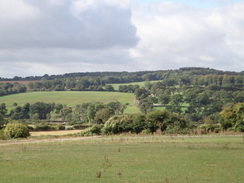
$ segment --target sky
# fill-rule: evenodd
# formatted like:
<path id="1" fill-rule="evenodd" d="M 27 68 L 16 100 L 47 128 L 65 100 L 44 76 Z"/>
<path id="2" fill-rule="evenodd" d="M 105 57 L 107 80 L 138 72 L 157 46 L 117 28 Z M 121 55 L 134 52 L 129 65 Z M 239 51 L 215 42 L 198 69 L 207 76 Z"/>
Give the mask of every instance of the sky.
<path id="1" fill-rule="evenodd" d="M 71 73 L 76 72 L 119 71 L 140 71 L 177 69 L 183 67 L 205 67 L 228 71 L 244 71 L 244 0 L 0 0 L 0 77 L 4 78 L 35 76 Z"/>

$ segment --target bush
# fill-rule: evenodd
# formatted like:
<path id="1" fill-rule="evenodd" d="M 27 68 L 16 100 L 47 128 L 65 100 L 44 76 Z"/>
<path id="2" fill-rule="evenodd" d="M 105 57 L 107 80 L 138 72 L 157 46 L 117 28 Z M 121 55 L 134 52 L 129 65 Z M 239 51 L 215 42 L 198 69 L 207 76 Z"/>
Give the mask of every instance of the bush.
<path id="1" fill-rule="evenodd" d="M 58 125 L 57 128 L 57 130 L 65 130 L 65 126 L 63 125 Z"/>
<path id="2" fill-rule="evenodd" d="M 86 125 L 82 124 L 76 124 L 72 126 L 75 128 L 73 129 L 85 129 L 86 127 Z"/>
<path id="3" fill-rule="evenodd" d="M 2 130 L 1 128 L 0 133 L 0 140 L 5 140 L 3 128 Z"/>
<path id="4" fill-rule="evenodd" d="M 74 127 L 72 126 L 65 126 L 65 130 L 74 130 Z"/>
<path id="5" fill-rule="evenodd" d="M 8 123 L 5 129 L 4 130 L 4 137 L 8 139 L 15 138 L 28 138 L 26 137 L 30 136 L 29 130 L 27 126 L 23 124 L 16 122 L 11 122 L 13 123 Z"/>
<path id="6" fill-rule="evenodd" d="M 102 130 L 104 134 L 116 134 L 120 133 L 129 132 L 133 131 L 133 116 L 131 115 L 116 115 L 112 117 L 104 124 L 104 128 Z"/>
<path id="7" fill-rule="evenodd" d="M 35 128 L 35 131 L 48 131 L 55 130 L 55 128 L 50 126 L 51 125 L 44 124 L 39 125 L 35 126 L 34 130 Z"/>
<path id="8" fill-rule="evenodd" d="M 216 124 L 203 124 L 198 127 L 198 128 L 202 130 L 207 133 L 216 132 L 214 133 L 219 133 L 221 128 L 220 129 L 220 125 Z"/>
<path id="9" fill-rule="evenodd" d="M 87 128 L 81 132 L 81 136 L 90 136 L 96 134 L 94 135 L 98 135 L 101 134 L 101 130 L 103 126 L 104 125 L 94 125 L 91 127 Z"/>

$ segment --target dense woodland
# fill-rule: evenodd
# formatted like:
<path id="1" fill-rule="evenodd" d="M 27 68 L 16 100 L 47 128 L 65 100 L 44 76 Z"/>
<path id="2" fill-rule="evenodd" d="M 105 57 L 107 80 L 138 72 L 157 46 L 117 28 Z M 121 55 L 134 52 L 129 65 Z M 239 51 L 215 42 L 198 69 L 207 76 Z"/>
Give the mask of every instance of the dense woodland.
<path id="1" fill-rule="evenodd" d="M 15 81 L 17 83 L 2 83 L 0 86 L 0 95 L 6 95 L 29 91 L 101 91 L 134 93 L 140 110 L 143 114 L 122 114 L 127 106 L 115 101 L 109 104 L 97 103 L 78 104 L 75 108 L 71 108 L 62 104 L 47 104 L 40 102 L 33 104 L 27 104 L 23 106 L 16 105 L 14 109 L 8 112 L 4 103 L 0 105 L 0 116 L 1 126 L 7 123 L 8 119 L 19 120 L 42 120 L 51 121 L 53 115 L 67 122 L 105 124 L 104 126 L 95 128 L 95 132 L 102 130 L 107 133 L 132 132 L 139 133 L 144 130 L 154 132 L 158 129 L 169 132 L 176 133 L 185 128 L 193 128 L 198 126 L 206 131 L 216 131 L 231 129 L 237 131 L 244 131 L 244 72 L 228 72 L 205 68 L 183 68 L 176 70 L 133 72 L 110 72 L 76 73 L 37 77 L 25 77 L 27 78 L 15 77 L 12 79 L 7 79 L 1 78 L 1 80 Z M 117 91 L 111 86 L 115 83 L 121 83 Z M 30 81 L 27 87 L 17 81 L 26 81 Z M 143 87 L 130 82 L 145 82 Z"/>

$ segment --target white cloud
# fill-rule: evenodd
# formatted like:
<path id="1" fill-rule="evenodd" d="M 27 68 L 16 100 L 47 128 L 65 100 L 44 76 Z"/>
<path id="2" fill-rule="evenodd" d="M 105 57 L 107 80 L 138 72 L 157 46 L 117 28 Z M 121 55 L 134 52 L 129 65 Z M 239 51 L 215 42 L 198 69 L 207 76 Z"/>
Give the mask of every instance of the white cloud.
<path id="1" fill-rule="evenodd" d="M 151 3 L 143 4 L 138 0 L 125 0 L 121 1 L 115 0 L 0 0 L 0 77 L 12 77 L 16 75 L 22 76 L 50 74 L 60 74 L 70 72 L 105 71 L 127 71 L 172 69 L 193 66 L 210 67 L 218 69 L 239 71 L 244 69 L 244 2 L 228 4 L 228 0 L 223 3 L 215 3 L 223 5 L 216 8 L 195 8 L 189 4 L 181 3 L 185 1 L 162 1 L 158 3 Z M 203 1 L 210 4 L 210 0 Z"/>
<path id="2" fill-rule="evenodd" d="M 54 0 L 45 1 L 41 0 L 1 0 L 0 8 L 2 4 L 5 10 L 2 15 L 7 14 L 0 24 L 4 21 L 5 25 L 0 31 L 0 48 L 42 48 L 72 48 L 83 49 L 111 47 L 115 46 L 130 47 L 136 44 L 137 40 L 135 36 L 136 29 L 130 22 L 131 14 L 130 9 L 119 6 L 112 2 L 99 0 L 93 0 L 89 1 L 85 0 L 78 0 L 74 1 L 70 0 Z M 15 15 L 15 2 L 20 11 L 18 8 Z M 76 12 L 77 16 L 76 17 L 72 14 L 72 10 Z M 32 15 L 36 13 L 36 17 Z M 16 18 L 16 22 L 12 20 Z"/>
<path id="3" fill-rule="evenodd" d="M 36 8 L 30 4 L 26 3 L 22 0 L 1 0 L 0 3 L 0 10 L 1 14 L 0 19 L 1 23 L 15 23 L 18 21 L 27 21 L 32 18 L 37 16 L 38 12 L 39 13 L 37 8 Z M 1 29 L 5 27 L 1 26 Z"/>
<path id="4" fill-rule="evenodd" d="M 133 21 L 138 29 L 137 33 L 140 40 L 139 44 L 134 48 L 131 49 L 131 54 L 138 62 L 143 63 L 145 68 L 158 69 L 177 68 L 187 66 L 196 66 L 213 67 L 228 70 L 238 70 L 242 69 L 243 63 L 244 30 L 243 18 L 244 16 L 244 3 L 235 4 L 223 7 L 217 9 L 199 10 L 177 3 L 164 2 L 152 5 L 147 11 L 147 14 L 141 13 L 141 11 L 134 14 Z M 239 65 L 230 66 L 229 62 L 233 62 L 239 64 Z"/>

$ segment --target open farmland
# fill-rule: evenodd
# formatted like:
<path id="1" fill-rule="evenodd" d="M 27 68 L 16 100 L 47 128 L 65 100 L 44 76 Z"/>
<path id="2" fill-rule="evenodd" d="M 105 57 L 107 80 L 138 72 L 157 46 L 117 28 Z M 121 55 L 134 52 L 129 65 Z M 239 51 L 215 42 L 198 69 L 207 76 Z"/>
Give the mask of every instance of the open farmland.
<path id="1" fill-rule="evenodd" d="M 221 136 L 209 137 L 183 137 L 143 136 L 135 137 L 122 136 L 118 137 L 94 138 L 65 141 L 48 141 L 40 143 L 4 144 L 0 142 L 0 182 L 9 183 L 30 183 L 34 182 L 57 183 L 70 182 L 74 183 L 79 182 L 92 183 L 97 182 L 106 183 L 123 182 L 158 183 L 223 183 L 242 183 L 244 179 L 244 158 L 243 154 L 244 150 L 243 140 L 241 136 L 225 137 Z"/>
<path id="2" fill-rule="evenodd" d="M 111 84 L 109 84 L 113 86 L 115 90 L 118 90 L 120 85 L 139 85 L 141 87 L 145 87 L 145 81 L 141 81 L 143 82 L 137 82 L 125 83 Z M 158 81 L 150 81 L 150 83 L 160 82 L 160 80 L 156 80 Z"/>
<path id="3" fill-rule="evenodd" d="M 127 108 L 126 112 L 132 113 L 134 112 L 138 112 L 139 110 L 134 104 L 134 98 L 135 100 L 134 94 L 129 93 L 109 92 L 87 92 L 81 91 L 83 92 L 75 91 L 61 91 L 57 92 L 53 91 L 51 92 L 31 92 L 5 96 L 0 97 L 0 103 L 6 103 L 8 109 L 11 109 L 13 107 L 13 103 L 17 102 L 16 103 L 21 106 L 28 102 L 28 103 L 32 104 L 36 102 L 40 102 L 51 103 L 55 102 L 56 103 L 66 104 L 67 106 L 74 107 L 78 104 L 81 104 L 87 102 L 101 102 L 106 103 L 114 101 L 118 101 L 124 104 L 128 103 L 129 105 Z"/>

